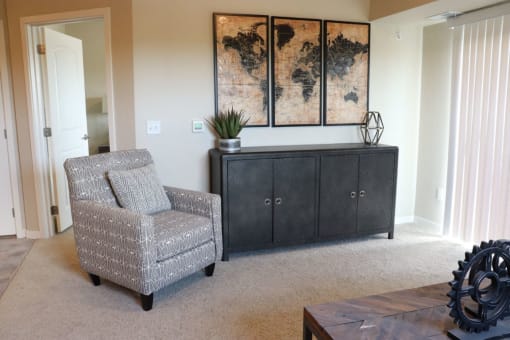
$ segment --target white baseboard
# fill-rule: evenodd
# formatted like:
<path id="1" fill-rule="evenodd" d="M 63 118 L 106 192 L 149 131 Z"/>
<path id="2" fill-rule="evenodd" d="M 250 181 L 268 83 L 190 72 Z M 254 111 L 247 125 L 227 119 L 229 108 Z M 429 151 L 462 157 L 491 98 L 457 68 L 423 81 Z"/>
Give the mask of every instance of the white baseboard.
<path id="1" fill-rule="evenodd" d="M 443 233 L 443 226 L 439 223 L 429 220 L 419 216 L 399 216 L 401 217 L 396 217 L 395 222 L 396 225 L 401 224 L 415 224 L 421 231 L 433 234 L 442 235 Z"/>
<path id="2" fill-rule="evenodd" d="M 16 237 L 21 239 L 26 238 L 26 230 L 21 228 L 19 228 L 16 233 Z"/>
<path id="3" fill-rule="evenodd" d="M 414 219 L 415 224 L 419 225 L 419 226 L 421 230 L 435 234 L 442 235 L 443 233 L 443 225 L 439 223 L 428 220 L 419 216 L 415 216 Z"/>
<path id="4" fill-rule="evenodd" d="M 26 238 L 31 239 L 38 239 L 42 238 L 41 235 L 40 231 L 38 231 L 26 230 Z"/>
<path id="5" fill-rule="evenodd" d="M 400 216 L 395 218 L 395 224 L 403 224 L 414 223 L 415 216 Z"/>

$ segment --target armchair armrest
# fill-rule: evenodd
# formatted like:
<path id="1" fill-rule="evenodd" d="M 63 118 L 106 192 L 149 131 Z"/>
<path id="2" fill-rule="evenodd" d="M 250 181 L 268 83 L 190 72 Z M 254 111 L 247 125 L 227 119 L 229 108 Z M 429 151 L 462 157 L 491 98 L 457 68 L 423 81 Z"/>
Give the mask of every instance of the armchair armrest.
<path id="1" fill-rule="evenodd" d="M 164 186 L 165 191 L 170 200 L 173 209 L 187 213 L 199 215 L 210 218 L 212 222 L 216 246 L 216 259 L 218 262 L 221 258 L 223 250 L 221 215 L 221 199 L 220 195 L 203 192 L 188 190 L 172 187 Z"/>
<path id="2" fill-rule="evenodd" d="M 151 216 L 139 214 L 126 209 L 104 205 L 97 202 L 85 200 L 72 200 L 72 206 L 73 226 L 80 263 L 84 270 L 106 278 L 112 281 L 145 294 L 152 293 L 146 282 L 150 282 L 152 268 L 156 263 L 156 252 L 153 220 Z"/>

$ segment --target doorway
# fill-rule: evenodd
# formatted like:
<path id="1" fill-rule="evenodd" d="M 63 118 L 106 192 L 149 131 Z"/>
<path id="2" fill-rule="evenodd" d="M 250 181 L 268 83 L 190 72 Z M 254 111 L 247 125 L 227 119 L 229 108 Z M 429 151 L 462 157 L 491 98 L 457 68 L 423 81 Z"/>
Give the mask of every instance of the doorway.
<path id="1" fill-rule="evenodd" d="M 108 111 L 107 106 L 105 72 L 104 24 L 103 19 L 89 19 L 91 20 L 58 24 L 44 25 L 40 27 L 50 29 L 78 39 L 82 41 L 85 91 L 87 131 L 88 143 L 88 154 L 91 155 L 109 151 L 110 147 L 109 142 Z"/>
<path id="2" fill-rule="evenodd" d="M 12 101 L 11 85 L 8 71 L 6 44 L 4 30 L 4 23 L 0 19 L 0 128 L 3 136 L 0 137 L 0 189 L 0 221 L 2 221 L 0 227 L 0 236 L 15 236 L 23 239 L 26 235 L 24 227 L 23 203 L 21 189 L 21 182 L 19 166 L 18 151 L 16 140 L 16 130 L 14 113 Z"/>
<path id="3" fill-rule="evenodd" d="M 23 32 L 26 36 L 24 48 L 25 65 L 28 71 L 27 80 L 30 93 L 29 98 L 29 116 L 31 120 L 31 138 L 37 201 L 40 226 L 40 237 L 49 237 L 68 228 L 71 224 L 69 199 L 66 179 L 62 164 L 65 158 L 105 152 L 115 148 L 115 139 L 113 103 L 113 90 L 110 37 L 110 18 L 108 9 L 91 10 L 34 17 L 22 18 Z M 66 112 L 82 111 L 85 120 L 84 129 L 76 132 L 74 140 L 83 140 L 87 145 L 79 151 L 71 151 L 67 148 L 70 135 L 64 135 L 69 131 L 69 127 L 75 128 L 76 118 L 69 118 Z M 68 97 L 70 88 L 81 81 L 76 78 L 64 79 L 74 70 L 79 63 L 73 57 L 82 53 L 82 76 L 84 85 L 81 91 L 81 97 L 76 100 L 63 101 L 61 97 Z M 83 51 L 78 53 L 74 50 L 67 51 L 63 40 L 79 41 Z M 50 38 L 56 36 L 59 44 L 46 46 Z M 82 103 L 79 108 L 74 106 L 76 101 Z M 61 64 L 69 68 L 60 70 Z M 64 89 L 63 96 L 57 92 Z M 67 83 L 72 86 L 62 86 Z"/>
<path id="4" fill-rule="evenodd" d="M 3 91 L 1 91 L 1 83 L 0 85 L 0 129 L 5 136 L 0 137 L 0 160 L 0 187 L 3 188 L 0 195 L 0 236 L 12 235 L 16 235 L 15 214 L 13 213 L 14 209 L 13 192 L 11 186 L 11 171 L 8 159 L 9 159 L 8 143 L 7 136 L 6 117 L 4 109 Z"/>

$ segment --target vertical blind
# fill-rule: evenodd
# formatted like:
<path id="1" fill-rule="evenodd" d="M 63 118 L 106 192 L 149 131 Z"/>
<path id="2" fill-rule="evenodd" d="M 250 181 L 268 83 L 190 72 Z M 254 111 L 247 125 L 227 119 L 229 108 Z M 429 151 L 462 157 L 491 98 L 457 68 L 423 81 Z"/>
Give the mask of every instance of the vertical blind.
<path id="1" fill-rule="evenodd" d="M 510 79 L 510 14 L 456 27 L 453 34 L 452 125 L 450 165 L 450 206 L 448 228 L 450 236 L 471 243 L 491 239 L 510 238 L 510 105 L 509 101 Z"/>

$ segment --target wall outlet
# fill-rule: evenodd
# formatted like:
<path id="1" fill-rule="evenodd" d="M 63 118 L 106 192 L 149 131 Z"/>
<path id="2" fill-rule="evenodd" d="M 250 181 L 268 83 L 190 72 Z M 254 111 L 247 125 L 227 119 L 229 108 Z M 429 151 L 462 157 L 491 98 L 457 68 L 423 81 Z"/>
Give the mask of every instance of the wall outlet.
<path id="1" fill-rule="evenodd" d="M 160 121 L 152 120 L 147 120 L 147 134 L 149 135 L 160 134 L 161 132 L 161 126 Z"/>
<path id="2" fill-rule="evenodd" d="M 204 132 L 205 128 L 205 125 L 203 120 L 192 120 L 192 132 L 195 133 L 200 133 Z"/>

